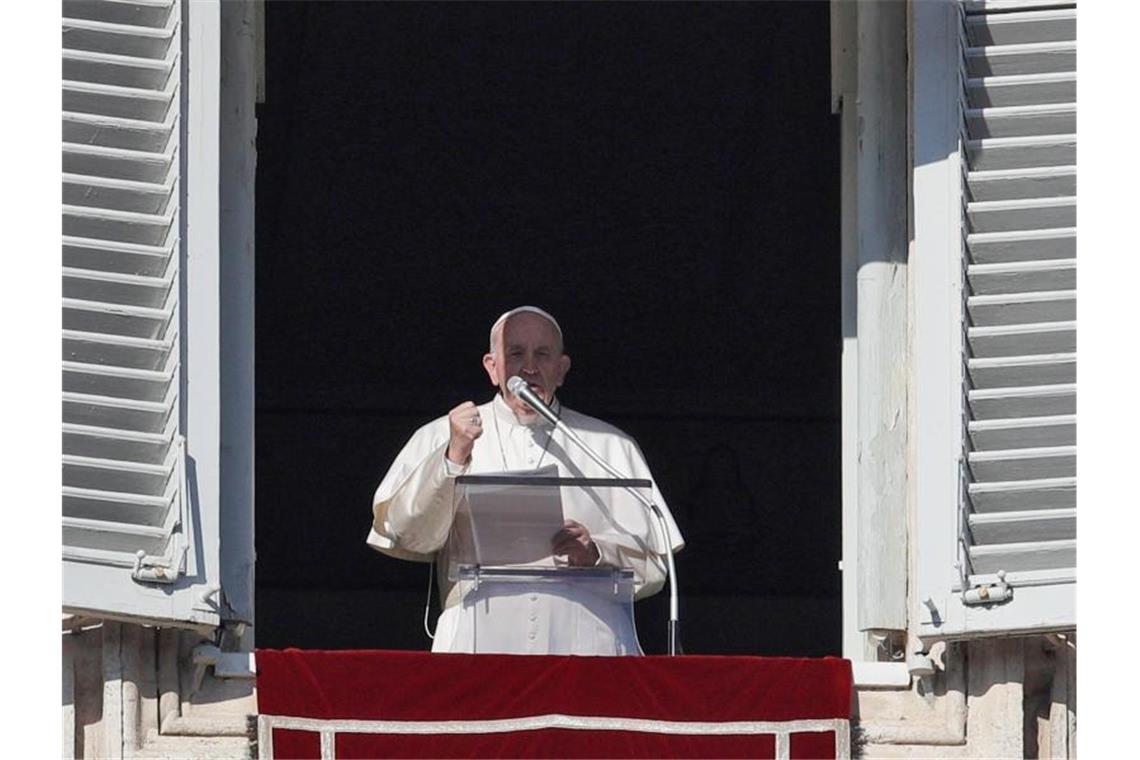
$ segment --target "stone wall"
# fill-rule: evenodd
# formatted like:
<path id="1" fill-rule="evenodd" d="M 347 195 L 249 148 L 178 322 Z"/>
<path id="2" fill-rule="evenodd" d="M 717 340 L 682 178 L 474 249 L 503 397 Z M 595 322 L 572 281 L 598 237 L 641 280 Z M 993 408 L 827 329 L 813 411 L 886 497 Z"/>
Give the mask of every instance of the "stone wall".
<path id="1" fill-rule="evenodd" d="M 208 758 L 247 758 L 255 756 L 254 748 L 256 703 L 253 680 L 215 679 L 207 665 L 194 665 L 194 647 L 215 642 L 193 632 L 109 621 L 76 621 L 62 636 L 62 665 L 63 757 L 68 758 L 148 758 L 165 757 Z"/>
<path id="2" fill-rule="evenodd" d="M 856 688 L 853 705 L 853 751 L 857 758 L 1075 758 L 1076 676 L 1075 635 L 1060 635 L 985 639 L 951 644 L 940 650 L 940 666 L 933 676 L 916 680 L 909 690 Z"/>

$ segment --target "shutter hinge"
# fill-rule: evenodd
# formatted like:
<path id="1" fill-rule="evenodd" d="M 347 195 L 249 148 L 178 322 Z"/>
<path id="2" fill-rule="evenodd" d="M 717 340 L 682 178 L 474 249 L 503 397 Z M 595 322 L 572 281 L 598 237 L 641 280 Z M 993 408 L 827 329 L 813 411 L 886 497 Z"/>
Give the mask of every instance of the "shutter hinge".
<path id="1" fill-rule="evenodd" d="M 184 571 L 184 564 L 186 552 L 186 545 L 180 545 L 176 548 L 174 556 L 170 558 L 148 556 L 142 549 L 137 552 L 134 566 L 131 575 L 134 580 L 141 583 L 156 583 L 167 584 L 174 583 Z"/>
<path id="2" fill-rule="evenodd" d="M 997 583 L 989 584 L 980 584 L 972 588 L 964 588 L 961 598 L 965 605 L 977 605 L 999 603 L 1011 600 L 1013 593 L 1013 588 L 1005 580 L 1006 574 L 1003 569 L 996 573 L 998 579 Z"/>

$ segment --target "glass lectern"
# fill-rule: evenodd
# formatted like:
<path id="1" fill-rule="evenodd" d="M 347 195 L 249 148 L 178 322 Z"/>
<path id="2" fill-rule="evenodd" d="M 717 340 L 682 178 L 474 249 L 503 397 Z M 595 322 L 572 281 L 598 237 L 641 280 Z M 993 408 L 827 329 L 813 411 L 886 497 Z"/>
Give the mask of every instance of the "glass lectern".
<path id="1" fill-rule="evenodd" d="M 461 601 L 457 637 L 466 651 L 481 653 L 642 655 L 633 619 L 634 571 L 610 566 L 570 567 L 563 557 L 552 557 L 551 540 L 568 518 L 585 525 L 596 542 L 640 552 L 656 550 L 658 545 L 651 520 L 634 493 L 649 494 L 649 480 L 598 478 L 562 478 L 551 468 L 534 472 L 460 476 L 457 480 L 458 504 L 447 549 L 449 581 L 459 585 Z"/>

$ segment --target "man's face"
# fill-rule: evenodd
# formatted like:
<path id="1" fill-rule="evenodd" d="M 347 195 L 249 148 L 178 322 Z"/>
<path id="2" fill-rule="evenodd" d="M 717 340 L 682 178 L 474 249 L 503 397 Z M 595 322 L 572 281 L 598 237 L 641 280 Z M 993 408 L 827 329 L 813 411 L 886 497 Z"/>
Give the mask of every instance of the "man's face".
<path id="1" fill-rule="evenodd" d="M 549 404 L 557 388 L 561 386 L 570 365 L 570 358 L 562 352 L 561 342 L 552 324 L 540 315 L 530 312 L 523 312 L 510 317 L 503 325 L 493 352 L 484 356 L 483 363 L 492 383 L 500 389 L 504 399 L 522 422 L 533 421 L 538 415 L 528 405 L 509 391 L 506 386 L 507 380 L 515 374 L 523 378 L 537 395 Z"/>

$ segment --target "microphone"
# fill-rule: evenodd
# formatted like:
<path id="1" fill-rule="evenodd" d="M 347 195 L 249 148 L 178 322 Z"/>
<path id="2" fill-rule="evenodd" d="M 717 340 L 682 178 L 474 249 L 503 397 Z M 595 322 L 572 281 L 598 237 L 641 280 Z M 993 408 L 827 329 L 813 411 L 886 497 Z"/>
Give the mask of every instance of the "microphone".
<path id="1" fill-rule="evenodd" d="M 525 380 L 516 374 L 507 380 L 507 389 L 517 397 L 521 399 L 537 412 L 557 427 L 559 423 L 559 418 L 547 404 L 536 394 L 531 389 Z"/>
<path id="2" fill-rule="evenodd" d="M 678 594 L 676 583 L 676 570 L 672 547 L 672 539 L 668 524 L 659 506 L 654 503 L 639 491 L 627 487 L 626 490 L 638 500 L 656 520 L 663 539 L 670 598 L 670 611 L 667 631 L 668 643 L 668 651 L 671 656 L 681 654 L 679 609 Z M 514 375 L 507 380 L 507 389 L 534 409 L 577 445 L 592 459 L 614 478 L 622 479 L 626 477 L 607 462 L 558 417 L 542 399 L 535 394 L 520 376 Z"/>

